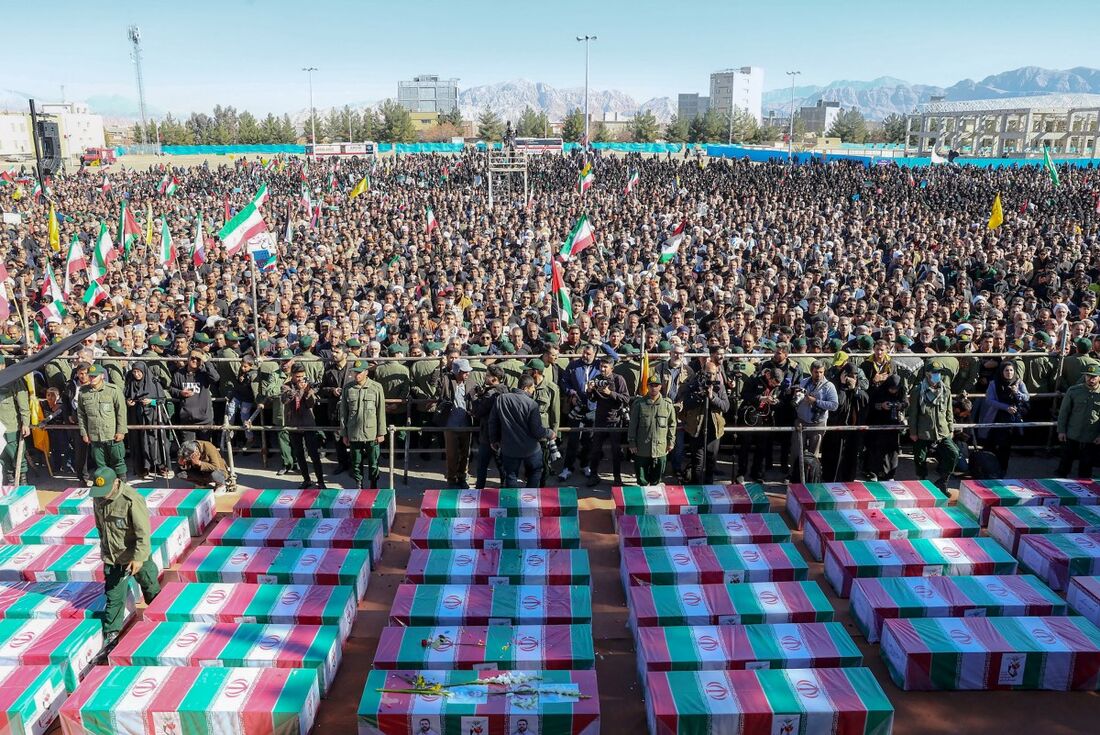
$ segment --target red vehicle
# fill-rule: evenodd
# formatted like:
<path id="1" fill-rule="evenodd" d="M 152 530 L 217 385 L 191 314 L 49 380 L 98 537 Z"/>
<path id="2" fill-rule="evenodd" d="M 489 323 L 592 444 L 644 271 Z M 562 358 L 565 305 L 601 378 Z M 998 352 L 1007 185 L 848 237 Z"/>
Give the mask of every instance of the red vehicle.
<path id="1" fill-rule="evenodd" d="M 98 166 L 114 164 L 116 161 L 115 149 L 111 148 L 102 147 L 104 148 L 87 148 L 80 158 L 84 165 Z"/>

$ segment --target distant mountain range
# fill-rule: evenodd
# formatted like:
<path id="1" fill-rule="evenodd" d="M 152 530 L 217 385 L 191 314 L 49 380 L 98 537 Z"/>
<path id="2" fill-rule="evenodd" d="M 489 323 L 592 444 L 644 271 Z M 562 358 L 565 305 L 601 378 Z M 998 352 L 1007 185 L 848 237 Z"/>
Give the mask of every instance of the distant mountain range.
<path id="1" fill-rule="evenodd" d="M 551 121 L 561 121 L 572 109 L 581 109 L 584 105 L 584 88 L 556 88 L 544 83 L 519 79 L 460 90 L 459 106 L 464 118 L 473 119 L 486 108 L 493 110 L 503 119 L 517 121 L 527 106 L 537 111 L 545 112 Z M 594 119 L 630 118 L 640 111 L 649 111 L 664 123 L 676 113 L 675 101 L 668 97 L 653 98 L 640 103 L 627 94 L 616 90 L 601 90 L 589 89 L 589 109 Z"/>

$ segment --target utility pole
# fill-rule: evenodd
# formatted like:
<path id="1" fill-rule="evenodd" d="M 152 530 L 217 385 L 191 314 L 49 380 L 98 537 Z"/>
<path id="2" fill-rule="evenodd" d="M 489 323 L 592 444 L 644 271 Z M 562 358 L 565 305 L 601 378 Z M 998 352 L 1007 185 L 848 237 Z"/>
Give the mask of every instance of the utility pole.
<path id="1" fill-rule="evenodd" d="M 128 37 L 132 45 L 132 57 L 135 67 L 138 95 L 139 111 L 141 119 L 140 142 L 144 144 L 145 140 L 147 121 L 145 96 L 142 67 L 142 59 L 140 42 L 141 38 L 140 32 L 136 24 L 128 27 Z"/>
<path id="2" fill-rule="evenodd" d="M 733 77 L 731 73 L 730 78 L 730 93 L 731 97 L 730 104 L 729 121 L 728 144 L 732 144 L 733 123 L 734 115 L 734 88 Z"/>
<path id="3" fill-rule="evenodd" d="M 584 36 L 577 36 L 576 41 L 585 43 L 585 74 L 584 97 L 584 145 L 586 153 L 590 144 L 589 129 L 589 50 L 590 42 L 597 40 L 597 36 L 593 35 L 586 35 Z"/>
<path id="4" fill-rule="evenodd" d="M 793 152 L 794 114 L 795 100 L 795 78 L 802 73 L 798 70 L 785 72 L 791 79 L 791 102 L 790 121 L 788 147 L 788 163 L 792 162 Z"/>
<path id="5" fill-rule="evenodd" d="M 314 147 L 316 146 L 315 112 L 314 105 L 312 78 L 312 72 L 319 70 L 315 67 L 305 67 L 301 70 L 307 72 L 309 83 L 309 103 L 310 113 L 311 135 L 311 141 Z"/>

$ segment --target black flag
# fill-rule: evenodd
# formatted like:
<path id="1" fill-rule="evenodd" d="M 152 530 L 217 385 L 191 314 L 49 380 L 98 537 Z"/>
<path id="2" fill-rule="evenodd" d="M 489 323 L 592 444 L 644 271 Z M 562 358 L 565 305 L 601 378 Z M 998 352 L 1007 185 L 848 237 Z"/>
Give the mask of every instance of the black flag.
<path id="1" fill-rule="evenodd" d="M 25 376 L 40 369 L 53 360 L 63 355 L 71 349 L 78 346 L 88 337 L 97 333 L 119 319 L 123 314 L 119 314 L 73 334 L 57 343 L 11 365 L 0 371 L 0 390 Z"/>

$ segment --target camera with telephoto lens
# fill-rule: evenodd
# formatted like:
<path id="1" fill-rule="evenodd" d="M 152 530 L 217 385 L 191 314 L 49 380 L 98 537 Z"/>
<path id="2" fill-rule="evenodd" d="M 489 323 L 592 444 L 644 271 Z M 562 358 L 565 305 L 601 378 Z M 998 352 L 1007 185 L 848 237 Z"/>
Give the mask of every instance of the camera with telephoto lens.
<path id="1" fill-rule="evenodd" d="M 555 439 L 548 439 L 545 441 L 547 453 L 547 458 L 550 463 L 556 462 L 562 458 L 561 452 Z"/>
<path id="2" fill-rule="evenodd" d="M 882 404 L 884 410 L 889 412 L 890 420 L 895 423 L 900 423 L 900 417 L 903 407 L 903 403 L 899 401 L 884 401 Z"/>
<path id="3" fill-rule="evenodd" d="M 611 386 L 611 381 L 606 378 L 594 378 L 588 382 L 586 389 L 588 393 L 595 393 Z"/>

